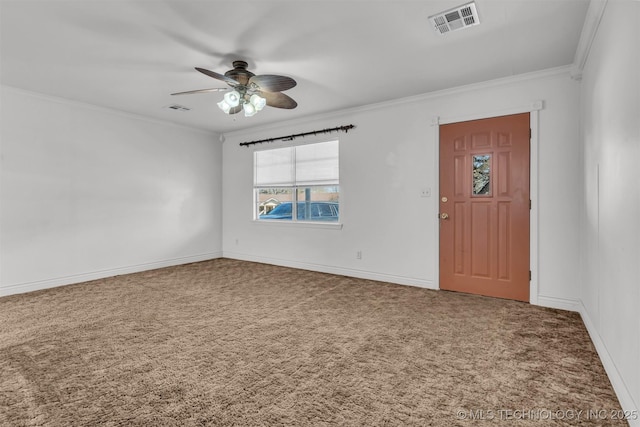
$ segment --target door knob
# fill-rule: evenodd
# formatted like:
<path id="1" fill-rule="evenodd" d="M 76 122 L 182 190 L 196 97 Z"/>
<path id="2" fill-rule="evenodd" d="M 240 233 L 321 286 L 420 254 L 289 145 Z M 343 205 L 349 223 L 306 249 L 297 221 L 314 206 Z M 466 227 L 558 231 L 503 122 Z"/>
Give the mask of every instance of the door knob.
<path id="1" fill-rule="evenodd" d="M 446 213 L 442 213 L 440 216 L 441 219 L 445 220 L 449 218 L 449 215 Z"/>

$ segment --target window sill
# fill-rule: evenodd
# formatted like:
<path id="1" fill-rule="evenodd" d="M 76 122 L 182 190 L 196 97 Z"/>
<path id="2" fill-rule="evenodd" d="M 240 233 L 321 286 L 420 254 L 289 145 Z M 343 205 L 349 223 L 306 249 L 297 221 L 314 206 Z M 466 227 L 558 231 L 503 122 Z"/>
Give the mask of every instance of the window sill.
<path id="1" fill-rule="evenodd" d="M 266 220 L 252 220 L 256 224 L 265 224 L 269 226 L 273 226 L 302 228 L 329 229 L 340 230 L 344 227 L 342 223 L 315 222 L 310 222 L 298 221 L 294 222 L 290 221 Z"/>

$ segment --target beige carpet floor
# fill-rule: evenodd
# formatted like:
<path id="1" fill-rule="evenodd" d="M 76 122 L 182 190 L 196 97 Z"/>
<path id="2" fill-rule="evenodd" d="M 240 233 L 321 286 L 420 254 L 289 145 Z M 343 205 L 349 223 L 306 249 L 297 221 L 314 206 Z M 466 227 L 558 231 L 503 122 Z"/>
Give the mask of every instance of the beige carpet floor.
<path id="1" fill-rule="evenodd" d="M 0 426 L 280 426 L 404 426 L 507 425 L 530 426 L 575 425 L 626 425 L 614 417 L 621 408 L 578 314 L 510 301 L 437 291 L 227 259 L 220 259 L 0 298 Z"/>

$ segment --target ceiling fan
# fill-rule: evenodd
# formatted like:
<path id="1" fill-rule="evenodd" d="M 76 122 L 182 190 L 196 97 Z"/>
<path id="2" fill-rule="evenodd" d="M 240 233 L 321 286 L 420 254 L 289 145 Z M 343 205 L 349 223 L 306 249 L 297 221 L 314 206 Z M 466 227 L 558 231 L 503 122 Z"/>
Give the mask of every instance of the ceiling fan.
<path id="1" fill-rule="evenodd" d="M 289 77 L 277 75 L 257 75 L 247 70 L 248 63 L 239 59 L 233 63 L 233 69 L 228 71 L 223 75 L 206 69 L 195 67 L 197 71 L 228 84 L 231 88 L 221 88 L 203 89 L 174 93 L 170 95 L 177 95 L 214 92 L 227 91 L 223 100 L 218 103 L 219 108 L 227 114 L 235 114 L 244 109 L 245 116 L 253 116 L 265 106 L 287 109 L 296 108 L 297 104 L 295 100 L 281 92 L 296 87 L 296 81 Z"/>

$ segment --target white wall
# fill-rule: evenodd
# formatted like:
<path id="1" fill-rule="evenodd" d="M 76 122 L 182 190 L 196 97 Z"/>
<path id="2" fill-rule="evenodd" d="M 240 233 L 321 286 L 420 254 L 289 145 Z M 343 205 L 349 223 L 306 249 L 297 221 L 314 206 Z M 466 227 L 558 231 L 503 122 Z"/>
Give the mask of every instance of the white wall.
<path id="1" fill-rule="evenodd" d="M 77 282 L 89 279 L 221 256 L 221 148 L 217 135 L 149 120 L 104 109 L 1 87 L 1 204 L 0 295 Z"/>
<path id="2" fill-rule="evenodd" d="M 576 300 L 577 288 L 576 273 L 579 267 L 579 222 L 581 201 L 580 160 L 578 140 L 578 108 L 579 84 L 569 77 L 567 68 L 436 93 L 373 107 L 336 113 L 313 119 L 296 121 L 282 126 L 228 134 L 223 149 L 223 251 L 225 256 L 260 261 L 433 288 L 438 288 L 437 187 L 437 132 L 431 121 L 437 116 L 446 121 L 481 116 L 497 115 L 520 108 L 528 108 L 535 100 L 544 100 L 544 107 L 539 113 L 539 200 L 534 200 L 539 217 L 539 269 L 537 276 L 540 302 L 549 305 Z M 306 228 L 288 224 L 276 225 L 253 222 L 252 217 L 252 148 L 238 146 L 240 142 L 291 134 L 347 124 L 357 125 L 351 132 L 328 135 L 340 138 L 340 164 L 342 229 Z M 433 196 L 421 199 L 419 190 L 430 186 Z M 362 251 L 362 260 L 356 259 L 356 251 Z M 284 143 L 271 143 L 272 148 Z"/>
<path id="3" fill-rule="evenodd" d="M 632 1 L 608 1 L 584 70 L 581 86 L 581 118 L 584 149 L 584 164 L 583 187 L 585 203 L 582 238 L 584 275 L 579 295 L 584 305 L 584 316 L 596 345 L 600 344 L 600 353 L 625 410 L 640 409 L 640 150 L 640 55 L 638 49 L 640 45 L 640 3 Z M 640 425 L 639 419 L 633 425 Z"/>

